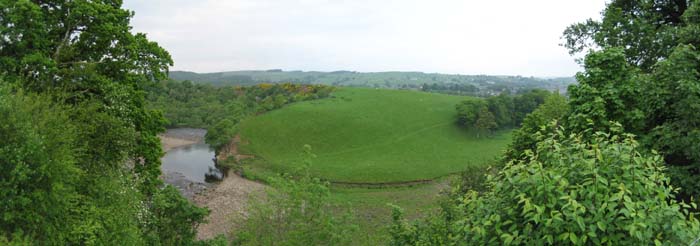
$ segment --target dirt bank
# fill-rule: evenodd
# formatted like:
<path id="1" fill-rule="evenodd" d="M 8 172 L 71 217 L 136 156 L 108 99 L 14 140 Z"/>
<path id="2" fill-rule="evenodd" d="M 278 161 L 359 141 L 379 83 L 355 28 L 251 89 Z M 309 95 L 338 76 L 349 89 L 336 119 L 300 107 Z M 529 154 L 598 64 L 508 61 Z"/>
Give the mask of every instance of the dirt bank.
<path id="1" fill-rule="evenodd" d="M 211 212 L 207 219 L 209 223 L 200 225 L 198 229 L 198 239 L 209 239 L 214 237 L 219 234 L 227 235 L 240 223 L 233 220 L 247 217 L 246 210 L 250 196 L 254 194 L 262 194 L 266 186 L 260 183 L 243 178 L 231 170 L 227 176 L 219 183 L 194 197 L 194 202 L 200 206 L 208 207 Z M 241 155 L 238 151 L 238 145 L 240 141 L 240 137 L 236 136 L 229 144 L 222 149 L 216 158 L 221 160 L 232 156 L 239 160 L 250 156 Z"/>
<path id="2" fill-rule="evenodd" d="M 230 172 L 228 176 L 218 184 L 199 195 L 196 195 L 194 199 L 198 205 L 208 207 L 211 212 L 208 218 L 209 223 L 200 225 L 198 229 L 198 239 L 207 239 L 212 238 L 219 234 L 227 235 L 239 223 L 235 223 L 234 218 L 246 218 L 246 209 L 249 198 L 252 194 L 258 194 L 264 190 L 265 185 L 243 178 L 232 172 Z"/>

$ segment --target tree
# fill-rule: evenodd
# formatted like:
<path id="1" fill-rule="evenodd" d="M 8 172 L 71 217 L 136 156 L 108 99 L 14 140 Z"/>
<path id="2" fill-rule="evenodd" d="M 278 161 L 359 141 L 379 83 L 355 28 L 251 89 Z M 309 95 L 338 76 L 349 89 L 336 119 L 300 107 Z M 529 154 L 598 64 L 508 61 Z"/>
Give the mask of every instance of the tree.
<path id="1" fill-rule="evenodd" d="M 597 131 L 604 131 L 610 127 L 609 122 L 613 121 L 621 123 L 627 132 L 639 133 L 643 128 L 645 114 L 641 109 L 640 95 L 641 91 L 636 69 L 627 63 L 622 49 L 612 48 L 588 54 L 585 59 L 585 72 L 577 74 L 578 85 L 571 85 L 569 91 L 570 97 L 571 113 L 568 117 L 568 130 L 575 132 L 580 132 L 590 129 L 591 133 Z"/>
<path id="2" fill-rule="evenodd" d="M 651 70 L 655 63 L 661 59 L 668 57 L 672 48 L 679 42 L 678 30 L 685 24 L 682 17 L 690 5 L 697 4 L 695 0 L 666 0 L 662 1 L 652 0 L 629 1 L 625 0 L 614 0 L 607 4 L 606 8 L 602 13 L 602 18 L 599 22 L 589 19 L 584 22 L 574 24 L 568 27 L 564 33 L 565 43 L 571 54 L 586 52 L 590 49 L 595 48 L 624 47 L 624 56 L 627 61 L 645 71 Z"/>
<path id="3" fill-rule="evenodd" d="M 198 207 L 182 196 L 176 188 L 170 185 L 167 185 L 155 193 L 153 200 L 152 219 L 147 223 L 151 223 L 155 226 L 148 227 L 151 231 L 146 232 L 148 245 L 187 245 L 192 243 L 196 239 L 197 227 L 205 218 L 209 213 L 208 209 Z"/>
<path id="4" fill-rule="evenodd" d="M 457 118 L 458 116 L 457 123 L 463 126 L 469 127 L 473 126 L 476 122 L 478 118 L 479 110 L 486 105 L 482 100 L 473 99 L 463 101 L 456 106 L 457 114 L 458 112 Z"/>
<path id="5" fill-rule="evenodd" d="M 498 96 L 494 97 L 490 97 L 486 99 L 488 105 L 488 109 L 494 116 L 496 122 L 499 128 L 509 127 L 513 127 L 514 109 L 513 97 L 505 93 L 502 93 Z"/>
<path id="6" fill-rule="evenodd" d="M 82 173 L 77 167 L 75 127 L 68 119 L 68 115 L 63 108 L 52 105 L 44 99 L 35 95 L 11 94 L 9 88 L 0 85 L 0 116 L 3 120 L 0 126 L 0 136 L 4 137 L 0 144 L 0 208 L 0 237 L 15 238 L 25 236 L 32 238 L 35 243 L 48 244 L 59 244 L 80 230 L 79 215 L 75 213 L 72 203 L 78 201 L 80 197 L 75 187 Z"/>
<path id="7" fill-rule="evenodd" d="M 526 115 L 533 111 L 540 105 L 544 102 L 547 97 L 551 94 L 549 91 L 537 89 L 535 89 L 516 95 L 513 99 L 513 123 L 517 126 L 521 124 Z"/>
<path id="8" fill-rule="evenodd" d="M 583 134 L 568 135 L 556 123 L 548 127 L 553 131 L 540 133 L 536 151 L 525 152 L 525 158 L 511 161 L 497 174 L 487 179 L 489 190 L 483 193 L 472 191 L 461 195 L 455 202 L 463 217 L 458 217 L 457 221 L 429 222 L 427 227 L 410 225 L 400 216 L 396 216 L 391 238 L 409 245 L 425 245 L 443 237 L 432 233 L 438 232 L 452 232 L 444 244 L 459 245 L 689 245 L 700 235 L 700 222 L 687 211 L 688 205 L 674 200 L 677 191 L 669 185 L 669 179 L 663 172 L 663 161 L 659 155 L 640 153 L 638 144 L 630 134 L 621 134 L 619 124 L 612 134 L 599 132 L 594 134 L 590 142 L 582 141 Z"/>
<path id="9" fill-rule="evenodd" d="M 96 112 L 111 117 L 133 131 L 135 135 L 129 139 L 122 139 L 133 146 L 128 152 L 129 158 L 142 160 L 134 171 L 141 175 L 142 189 L 151 193 L 158 182 L 159 171 L 160 147 L 156 134 L 163 130 L 161 116 L 144 108 L 144 95 L 142 91 L 145 85 L 154 81 L 165 79 L 168 67 L 172 62 L 169 54 L 155 43 L 148 40 L 144 34 L 131 34 L 129 21 L 133 14 L 127 10 L 121 9 L 121 1 L 62 1 L 46 3 L 23 0 L 15 1 L 2 0 L 0 4 L 4 17 L 0 19 L 3 42 L 0 46 L 0 69 L 9 81 L 20 83 L 23 88 L 37 92 L 56 92 L 56 99 L 69 105 L 80 105 L 85 102 L 100 105 Z"/>
<path id="10" fill-rule="evenodd" d="M 237 124 L 228 119 L 223 119 L 217 123 L 214 127 L 209 128 L 205 137 L 205 142 L 211 146 L 216 150 L 218 150 L 230 142 L 233 137 L 235 136 L 238 131 Z"/>
<path id="11" fill-rule="evenodd" d="M 286 96 L 282 94 L 278 94 L 274 96 L 273 101 L 274 108 L 276 109 L 280 108 L 285 105 L 288 101 L 287 97 L 284 97 Z"/>
<path id="12" fill-rule="evenodd" d="M 644 95 L 644 103 L 641 105 L 647 113 L 646 125 L 648 130 L 642 135 L 644 143 L 649 147 L 663 153 L 666 162 L 671 164 L 670 169 L 674 183 L 683 189 L 684 193 L 698 197 L 700 193 L 700 184 L 697 180 L 700 173 L 700 115 L 700 53 L 693 45 L 683 45 L 676 48 L 668 59 L 658 63 L 653 74 L 649 78 L 643 87 Z"/>
<path id="13" fill-rule="evenodd" d="M 478 114 L 477 119 L 474 125 L 474 128 L 477 132 L 477 137 L 480 137 L 480 134 L 483 133 L 489 134 L 499 126 L 496 122 L 494 115 L 489 111 L 487 107 L 481 107 Z"/>
<path id="14" fill-rule="evenodd" d="M 30 233 L 29 238 L 34 244 L 71 244 L 122 245 L 158 244 L 165 237 L 153 242 L 146 233 L 156 227 L 183 226 L 175 220 L 161 220 L 162 224 L 146 223 L 153 219 L 154 195 L 160 193 L 160 158 L 163 154 L 157 134 L 164 130 L 165 120 L 160 112 L 145 108 L 145 88 L 167 77 L 168 67 L 173 64 L 170 55 L 156 43 L 148 40 L 144 34 L 132 33 L 129 23 L 133 13 L 121 8 L 122 0 L 80 1 L 56 1 L 0 0 L 0 79 L 17 89 L 53 103 L 66 117 L 42 112 L 57 119 L 39 121 L 19 117 L 16 124 L 22 129 L 12 147 L 13 151 L 32 151 L 32 155 L 16 155 L 12 152 L 3 153 L 3 168 L 18 172 L 8 172 L 9 193 L 24 191 L 19 185 L 29 181 L 24 178 L 36 177 L 37 188 L 27 189 L 36 199 L 29 203 L 23 198 L 17 197 L 25 206 L 3 206 L 3 213 L 20 215 L 25 211 L 35 210 L 48 219 L 45 224 L 29 213 L 21 226 L 1 227 L 3 236 L 17 232 Z M 64 126 L 75 130 L 70 132 L 75 140 L 49 130 L 31 130 L 38 127 L 59 129 Z M 62 190 L 72 188 L 76 192 L 56 201 L 49 197 L 65 194 Z M 45 139 L 38 139 L 44 134 L 64 143 L 64 147 Z M 54 147 L 65 153 L 55 156 L 45 148 Z M 32 163 L 37 169 L 27 169 L 25 157 L 33 159 Z M 63 168 L 67 170 L 55 173 L 53 168 Z M 73 174 L 72 164 L 81 171 Z M 54 218 L 52 213 L 65 213 Z M 63 180 L 73 179 L 74 184 Z M 41 119 L 40 115 L 28 114 Z"/>
<path id="15" fill-rule="evenodd" d="M 535 151 L 538 140 L 535 136 L 537 132 L 541 131 L 546 125 L 555 120 L 560 122 L 569 112 L 569 106 L 565 97 L 557 94 L 552 94 L 546 98 L 544 103 L 531 113 L 526 116 L 520 128 L 513 132 L 512 143 L 511 143 L 505 154 L 506 161 L 508 161 L 520 158 L 524 154 L 526 150 Z"/>
<path id="16" fill-rule="evenodd" d="M 694 181 L 700 173 L 700 159 L 696 153 L 700 153 L 700 144 L 698 144 L 697 103 L 700 93 L 697 89 L 700 82 L 697 48 L 700 42 L 700 1 L 654 1 L 650 0 L 638 1 L 615 0 L 609 3 L 601 21 L 589 21 L 572 25 L 564 34 L 567 40 L 567 46 L 573 54 L 592 48 L 596 50 L 586 56 L 584 73 L 577 75 L 580 85 L 570 88 L 572 111 L 565 123 L 572 132 L 579 132 L 587 129 L 604 130 L 610 126 L 608 122 L 615 121 L 621 123 L 626 131 L 639 135 L 643 146 L 660 152 L 669 166 L 674 184 L 681 187 L 685 197 L 700 195 L 700 186 Z"/>

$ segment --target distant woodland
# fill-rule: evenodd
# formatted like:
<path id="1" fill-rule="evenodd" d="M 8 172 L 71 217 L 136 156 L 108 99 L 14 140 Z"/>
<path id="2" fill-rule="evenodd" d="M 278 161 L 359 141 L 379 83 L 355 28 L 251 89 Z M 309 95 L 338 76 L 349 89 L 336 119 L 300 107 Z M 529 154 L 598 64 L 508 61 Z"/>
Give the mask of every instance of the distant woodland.
<path id="1" fill-rule="evenodd" d="M 261 83 L 275 83 L 320 84 L 338 86 L 345 86 L 379 88 L 407 89 L 475 96 L 493 96 L 504 92 L 515 93 L 537 89 L 542 89 L 552 91 L 559 91 L 564 95 L 568 86 L 576 82 L 575 77 L 547 78 L 542 78 L 515 76 L 461 75 L 414 72 L 384 72 L 366 73 L 350 71 L 321 72 L 309 71 L 286 71 L 276 69 L 260 71 L 240 71 L 209 73 L 199 73 L 179 71 L 170 72 L 170 78 L 176 80 L 187 80 L 197 83 L 205 83 L 219 86 L 228 85 L 253 85 Z"/>

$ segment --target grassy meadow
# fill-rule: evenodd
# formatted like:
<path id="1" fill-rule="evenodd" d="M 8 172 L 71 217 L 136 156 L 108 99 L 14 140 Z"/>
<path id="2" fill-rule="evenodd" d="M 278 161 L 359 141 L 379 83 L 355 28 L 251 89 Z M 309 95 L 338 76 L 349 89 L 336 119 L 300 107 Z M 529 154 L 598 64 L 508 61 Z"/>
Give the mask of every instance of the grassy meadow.
<path id="1" fill-rule="evenodd" d="M 310 145 L 317 156 L 310 170 L 316 176 L 335 182 L 374 183 L 386 183 L 433 179 L 461 171 L 472 165 L 481 165 L 498 156 L 510 140 L 509 132 L 499 132 L 490 138 L 479 137 L 455 125 L 455 105 L 468 97 L 408 91 L 355 88 L 339 88 L 331 98 L 299 103 L 255 117 L 241 123 L 242 152 L 256 156 L 258 160 L 247 166 L 246 171 L 259 173 L 291 171 L 301 163 L 301 149 L 306 144 Z"/>
<path id="2" fill-rule="evenodd" d="M 339 87 L 330 98 L 297 103 L 243 121 L 240 126 L 241 153 L 256 156 L 243 162 L 244 176 L 255 179 L 261 179 L 277 173 L 294 171 L 302 162 L 302 148 L 308 143 L 316 156 L 310 168 L 312 175 L 337 183 L 379 184 L 409 182 L 420 180 L 435 180 L 431 183 L 397 187 L 378 186 L 374 188 L 367 188 L 338 185 L 333 186 L 331 197 L 336 206 L 353 208 L 360 230 L 353 236 L 355 245 L 373 245 L 385 243 L 387 239 L 391 208 L 388 204 L 396 204 L 405 209 L 407 216 L 414 218 L 424 216 L 430 211 L 435 211 L 440 191 L 446 188 L 452 174 L 472 168 L 487 165 L 497 157 L 510 141 L 510 131 L 497 132 L 493 136 L 477 138 L 474 134 L 456 125 L 455 105 L 468 97 L 410 91 Z"/>

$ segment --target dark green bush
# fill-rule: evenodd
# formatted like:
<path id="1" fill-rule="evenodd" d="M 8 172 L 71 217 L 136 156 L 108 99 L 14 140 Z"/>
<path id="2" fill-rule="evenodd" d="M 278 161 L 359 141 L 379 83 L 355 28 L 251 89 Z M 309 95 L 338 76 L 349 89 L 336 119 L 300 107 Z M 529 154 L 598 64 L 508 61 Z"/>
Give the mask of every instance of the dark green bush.
<path id="1" fill-rule="evenodd" d="M 427 222 L 418 226 L 407 224 L 399 215 L 395 219 L 394 241 L 412 245 L 431 244 L 435 231 L 448 231 L 453 233 L 448 235 L 449 243 L 461 245 L 688 245 L 700 236 L 700 225 L 695 214 L 686 212 L 691 206 L 675 200 L 677 190 L 669 185 L 669 179 L 664 173 L 663 159 L 655 154 L 640 154 L 638 143 L 629 134 L 594 133 L 592 142 L 582 141 L 580 134 L 565 135 L 563 129 L 552 126 L 553 132 L 539 136 L 536 151 L 525 151 L 524 158 L 509 162 L 497 175 L 489 177 L 487 183 L 490 189 L 482 194 L 471 191 L 458 198 L 457 207 L 464 216 L 455 221 L 441 220 L 445 223 Z M 425 224 L 446 225 L 448 229 L 436 230 L 434 225 L 424 229 Z"/>

